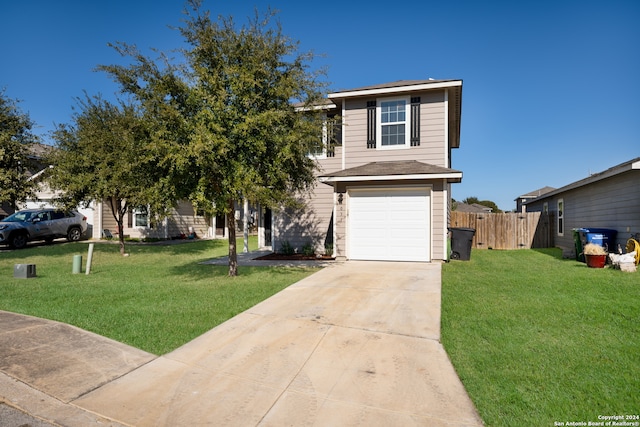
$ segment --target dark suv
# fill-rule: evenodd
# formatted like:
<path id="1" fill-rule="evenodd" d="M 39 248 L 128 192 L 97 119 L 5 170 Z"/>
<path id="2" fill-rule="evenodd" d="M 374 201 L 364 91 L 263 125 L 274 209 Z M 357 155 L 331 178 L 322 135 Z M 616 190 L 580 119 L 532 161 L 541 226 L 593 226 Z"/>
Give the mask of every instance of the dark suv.
<path id="1" fill-rule="evenodd" d="M 87 218 L 83 215 L 75 211 L 65 211 L 53 209 L 28 209 L 19 211 L 0 221 L 0 244 L 4 244 L 16 248 L 22 248 L 30 241 L 34 241 L 43 240 L 49 243 L 56 238 L 65 237 L 70 241 L 77 241 L 81 239 L 87 228 Z"/>

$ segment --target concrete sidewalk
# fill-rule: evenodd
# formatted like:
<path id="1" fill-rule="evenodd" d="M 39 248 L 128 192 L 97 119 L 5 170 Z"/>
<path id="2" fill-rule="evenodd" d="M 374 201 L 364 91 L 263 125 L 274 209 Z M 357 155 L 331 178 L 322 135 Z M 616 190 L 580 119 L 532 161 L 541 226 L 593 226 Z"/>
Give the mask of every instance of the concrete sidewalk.
<path id="1" fill-rule="evenodd" d="M 319 426 L 401 426 L 414 425 L 437 426 L 482 426 L 481 422 L 440 343 L 440 263 L 349 262 L 330 265 L 167 355 L 157 357 L 69 326 L 16 315 L 2 314 L 6 317 L 18 316 L 11 331 L 6 330 L 4 318 L 0 320 L 0 349 L 9 344 L 10 351 L 0 354 L 0 399 L 37 417 L 64 426 L 85 426 L 93 424 L 117 426 L 172 426 L 195 425 L 246 426 L 314 425 Z M 69 341 L 47 344 L 57 332 L 71 334 Z M 43 346 L 34 358 L 46 360 L 42 365 L 28 359 L 39 344 Z M 21 345 L 21 336 L 30 337 L 27 345 Z M 89 348 L 107 357 L 91 356 Z M 61 379 L 73 371 L 73 379 Z"/>

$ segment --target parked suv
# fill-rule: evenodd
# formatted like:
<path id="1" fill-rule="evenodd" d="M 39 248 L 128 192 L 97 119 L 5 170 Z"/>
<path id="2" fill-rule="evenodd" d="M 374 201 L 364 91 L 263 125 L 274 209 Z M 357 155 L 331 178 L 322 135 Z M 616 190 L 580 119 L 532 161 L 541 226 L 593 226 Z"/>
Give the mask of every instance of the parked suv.
<path id="1" fill-rule="evenodd" d="M 0 221 L 0 244 L 4 244 L 16 248 L 22 248 L 30 241 L 34 241 L 43 240 L 49 243 L 56 238 L 65 237 L 70 241 L 77 241 L 81 239 L 87 228 L 87 218 L 83 215 L 75 211 L 65 211 L 52 209 L 29 209 L 19 211 Z"/>

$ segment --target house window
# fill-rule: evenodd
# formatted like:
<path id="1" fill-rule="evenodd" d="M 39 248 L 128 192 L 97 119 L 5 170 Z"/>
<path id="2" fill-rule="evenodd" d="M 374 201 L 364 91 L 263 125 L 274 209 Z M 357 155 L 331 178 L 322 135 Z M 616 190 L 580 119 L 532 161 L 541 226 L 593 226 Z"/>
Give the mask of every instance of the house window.
<path id="1" fill-rule="evenodd" d="M 321 139 L 316 139 L 309 144 L 308 158 L 322 159 L 335 156 L 335 146 L 339 146 L 342 145 L 342 125 L 339 118 L 335 115 L 331 116 L 323 115 L 322 130 Z"/>
<path id="2" fill-rule="evenodd" d="M 327 157 L 328 135 L 328 130 L 327 117 L 323 113 L 322 122 L 322 133 L 321 138 L 317 138 L 310 142 L 309 146 L 308 157 L 319 159 L 323 159 Z"/>
<path id="3" fill-rule="evenodd" d="M 558 236 L 563 236 L 564 234 L 564 204 L 563 199 L 559 199 L 557 202 L 557 232 Z"/>
<path id="4" fill-rule="evenodd" d="M 380 142 L 380 148 L 395 148 L 408 146 L 408 139 L 407 126 L 410 114 L 407 108 L 407 99 L 390 99 L 379 102 L 378 115 Z"/>
<path id="5" fill-rule="evenodd" d="M 326 157 L 325 146 L 322 140 L 318 141 L 313 141 L 310 145 L 309 149 L 308 156 L 314 158 L 324 158 Z M 323 129 L 323 134 L 325 133 Z"/>
<path id="6" fill-rule="evenodd" d="M 133 225 L 136 227 L 149 227 L 149 219 L 148 208 L 145 206 L 141 206 L 133 209 Z"/>

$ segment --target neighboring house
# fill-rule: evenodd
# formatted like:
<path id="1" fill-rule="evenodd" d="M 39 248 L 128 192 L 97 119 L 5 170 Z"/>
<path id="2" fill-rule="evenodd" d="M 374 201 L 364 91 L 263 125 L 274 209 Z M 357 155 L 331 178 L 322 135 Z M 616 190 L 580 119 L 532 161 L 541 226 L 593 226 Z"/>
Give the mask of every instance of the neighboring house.
<path id="1" fill-rule="evenodd" d="M 342 126 L 336 146 L 326 144 L 314 153 L 319 164 L 318 181 L 311 194 L 304 199 L 305 207 L 297 211 L 273 212 L 273 247 L 277 252 L 285 242 L 298 249 L 310 244 L 321 254 L 329 248 L 337 258 L 357 260 L 429 261 L 447 259 L 447 231 L 451 201 L 451 184 L 462 181 L 462 172 L 451 168 L 451 152 L 460 145 L 460 131 L 462 88 L 462 80 L 429 80 L 401 81 L 336 92 L 328 95 L 329 103 L 322 106 L 328 117 L 335 115 L 342 117 Z"/>
<path id="2" fill-rule="evenodd" d="M 193 232 L 197 238 L 228 238 L 228 226 L 224 215 L 210 217 L 201 212 L 197 212 L 189 201 L 183 200 L 178 202 L 176 207 L 170 210 L 170 214 L 159 222 L 155 224 L 145 208 L 132 209 L 126 216 L 123 231 L 124 235 L 135 238 L 172 239 L 188 238 Z M 117 225 L 109 201 L 105 200 L 101 203 L 92 203 L 93 208 L 92 219 L 95 226 L 90 237 L 98 239 L 104 237 L 107 229 L 115 238 L 118 231 Z M 252 206 L 247 206 L 247 224 L 250 231 L 260 231 L 263 239 L 266 234 L 262 228 L 258 228 L 258 209 Z M 237 205 L 235 214 L 236 226 L 240 238 L 244 229 L 244 209 L 243 205 Z M 268 246 L 263 240 L 258 243 L 262 246 Z"/>
<path id="3" fill-rule="evenodd" d="M 545 186 L 545 187 L 538 189 L 522 195 L 515 199 L 516 203 L 516 212 L 525 212 L 525 208 L 524 204 L 532 201 L 532 200 L 557 189 L 553 187 Z"/>
<path id="4" fill-rule="evenodd" d="M 458 202 L 454 204 L 454 210 L 459 212 L 480 213 L 492 213 L 492 208 L 477 203 L 469 204 Z"/>
<path id="5" fill-rule="evenodd" d="M 572 230 L 576 228 L 603 228 L 617 230 L 617 235 L 616 248 L 619 243 L 623 248 L 626 241 L 631 234 L 640 232 L 640 157 L 634 159 L 542 195 L 525 204 L 526 210 L 532 212 L 538 211 L 554 213 L 554 225 L 555 246 L 563 248 L 567 256 L 575 255 L 573 235 Z"/>
<path id="6" fill-rule="evenodd" d="M 195 232 L 197 237 L 223 238 L 227 236 L 227 229 L 224 216 L 213 218 L 207 218 L 202 214 L 195 212 L 191 204 L 187 201 L 180 201 L 175 209 L 171 209 L 171 215 L 163 220 L 158 224 L 153 224 L 144 209 L 136 209 L 129 213 L 125 221 L 124 234 L 134 238 L 157 238 L 162 239 L 188 237 L 191 232 Z M 36 181 L 38 185 L 35 198 L 18 205 L 21 209 L 54 207 L 55 201 L 59 193 L 50 189 L 46 179 L 46 173 L 50 166 L 42 161 L 46 153 L 53 147 L 41 144 L 32 144 L 29 159 L 28 179 Z M 88 207 L 80 207 L 76 209 L 87 217 L 88 228 L 85 237 L 99 239 L 103 237 L 105 229 L 115 236 L 118 230 L 108 202 L 101 202 L 91 201 Z M 0 217 L 13 213 L 13 209 L 6 209 L 0 210 Z M 241 218 L 244 213 L 242 207 L 238 207 L 236 217 Z M 242 221 L 238 222 L 238 230 L 242 231 Z"/>

